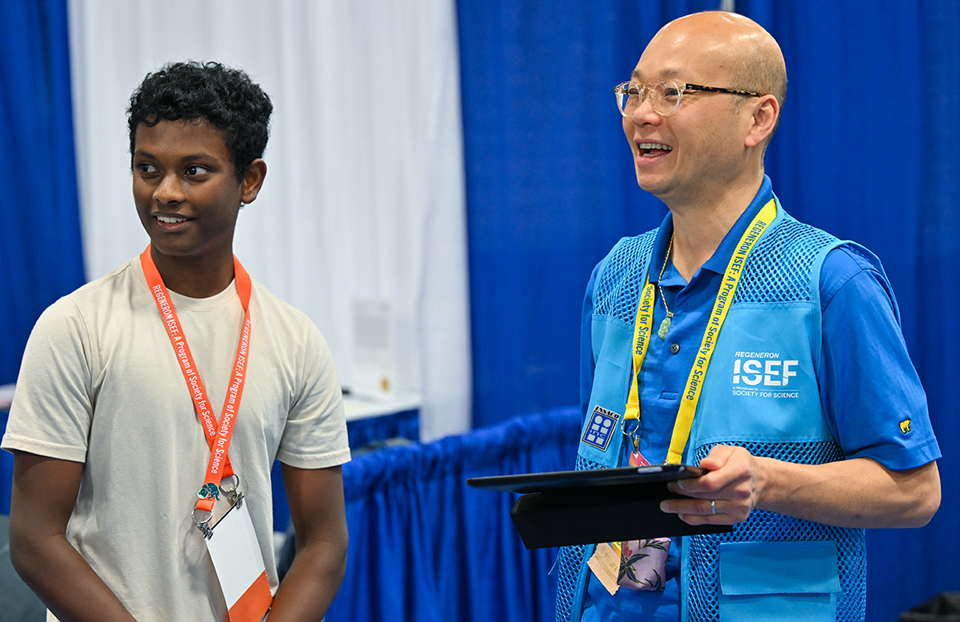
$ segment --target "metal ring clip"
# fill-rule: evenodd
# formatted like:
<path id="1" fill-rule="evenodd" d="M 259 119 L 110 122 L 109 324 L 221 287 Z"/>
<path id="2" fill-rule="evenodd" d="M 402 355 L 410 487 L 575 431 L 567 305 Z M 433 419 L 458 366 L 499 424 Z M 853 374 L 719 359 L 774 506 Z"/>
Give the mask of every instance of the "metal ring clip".
<path id="1" fill-rule="evenodd" d="M 235 474 L 224 478 L 220 481 L 220 490 L 225 494 L 235 493 L 239 486 L 239 476 Z"/>
<path id="2" fill-rule="evenodd" d="M 633 418 L 629 419 L 625 418 L 621 420 L 621 430 L 624 435 L 631 437 L 637 434 L 639 430 L 639 418 Z M 634 423 L 634 426 L 632 430 L 628 432 L 626 428 L 627 421 L 630 421 Z"/>
<path id="3" fill-rule="evenodd" d="M 220 489 L 232 506 L 235 505 L 240 505 L 242 496 L 239 492 L 239 476 L 234 474 L 221 480 Z"/>
<path id="4" fill-rule="evenodd" d="M 194 509 L 191 515 L 195 525 L 203 534 L 205 539 L 210 539 L 213 534 L 213 529 L 209 524 L 212 518 L 212 511 Z M 198 512 L 201 516 L 206 514 L 206 517 L 202 519 L 198 518 Z"/>

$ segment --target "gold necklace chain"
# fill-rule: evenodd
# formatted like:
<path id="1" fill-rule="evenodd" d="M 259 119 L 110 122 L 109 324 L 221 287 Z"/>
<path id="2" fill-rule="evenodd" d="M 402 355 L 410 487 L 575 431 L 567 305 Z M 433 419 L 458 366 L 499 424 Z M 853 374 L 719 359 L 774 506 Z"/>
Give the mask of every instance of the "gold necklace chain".
<path id="1" fill-rule="evenodd" d="M 657 288 L 660 294 L 661 301 L 666 311 L 666 317 L 662 322 L 657 333 L 660 338 L 664 340 L 672 322 L 673 314 L 667 305 L 660 282 L 661 283 L 664 271 L 671 254 L 674 237 L 672 234 L 670 240 L 664 261 L 658 277 Z"/>

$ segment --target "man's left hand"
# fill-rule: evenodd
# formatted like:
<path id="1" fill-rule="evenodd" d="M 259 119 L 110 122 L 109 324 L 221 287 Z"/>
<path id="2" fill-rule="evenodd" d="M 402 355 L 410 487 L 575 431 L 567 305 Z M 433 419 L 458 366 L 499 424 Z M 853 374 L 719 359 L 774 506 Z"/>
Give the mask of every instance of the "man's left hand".
<path id="1" fill-rule="evenodd" d="M 660 506 L 662 511 L 676 514 L 687 524 L 736 524 L 745 521 L 756 508 L 810 521 L 846 528 L 902 528 L 921 527 L 928 523 L 940 505 L 940 481 L 936 461 L 905 470 L 892 470 L 869 458 L 855 458 L 815 465 L 799 464 L 755 456 L 742 447 L 716 445 L 699 465 L 709 472 L 701 477 L 669 483 L 669 490 L 690 498 L 664 500 Z"/>
<path id="2" fill-rule="evenodd" d="M 763 476 L 761 462 L 742 447 L 719 445 L 713 447 L 708 456 L 701 461 L 700 466 L 710 472 L 700 477 L 668 483 L 669 490 L 693 499 L 671 499 L 663 501 L 660 506 L 662 511 L 677 514 L 681 520 L 691 525 L 712 524 L 735 524 L 745 521 L 758 503 L 762 489 Z"/>

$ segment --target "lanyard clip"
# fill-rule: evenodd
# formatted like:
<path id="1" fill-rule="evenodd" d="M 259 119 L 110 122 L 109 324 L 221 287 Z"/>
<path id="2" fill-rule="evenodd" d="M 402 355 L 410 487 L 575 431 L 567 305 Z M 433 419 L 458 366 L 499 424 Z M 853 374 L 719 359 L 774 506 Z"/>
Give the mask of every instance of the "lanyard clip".
<path id="1" fill-rule="evenodd" d="M 624 418 L 621 422 L 621 430 L 624 435 L 632 438 L 636 436 L 639 429 L 639 418 Z M 633 424 L 630 430 L 627 429 L 627 422 L 629 421 Z"/>
<path id="2" fill-rule="evenodd" d="M 231 505 L 241 505 L 243 495 L 238 491 L 239 485 L 239 476 L 234 474 L 222 479 L 219 488 Z"/>
<path id="3" fill-rule="evenodd" d="M 209 540 L 213 535 L 213 528 L 209 525 L 212 518 L 212 512 L 204 510 L 200 510 L 194 509 L 191 515 L 195 525 L 203 534 L 204 538 Z M 207 515 L 204 518 L 203 515 Z"/>
<path id="4" fill-rule="evenodd" d="M 639 438 L 638 434 L 639 428 L 639 418 L 624 418 L 621 422 L 621 430 L 625 437 L 630 440 L 633 446 L 634 452 L 639 453 Z M 629 420 L 632 424 L 629 430 L 627 428 L 627 423 Z"/>

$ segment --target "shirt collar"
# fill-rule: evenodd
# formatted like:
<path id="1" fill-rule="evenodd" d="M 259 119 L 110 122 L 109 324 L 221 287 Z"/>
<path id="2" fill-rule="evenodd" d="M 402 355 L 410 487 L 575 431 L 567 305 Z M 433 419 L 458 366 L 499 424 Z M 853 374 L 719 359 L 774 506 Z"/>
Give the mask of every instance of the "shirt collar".
<path id="1" fill-rule="evenodd" d="M 773 198 L 772 183 L 768 176 L 764 175 L 763 181 L 759 190 L 750 204 L 737 220 L 733 226 L 726 234 L 717 249 L 708 261 L 700 268 L 709 270 L 718 274 L 723 274 L 738 242 L 752 221 L 764 206 Z M 650 283 L 657 283 L 673 231 L 672 216 L 669 210 L 659 228 L 654 244 L 654 251 L 651 258 L 648 278 Z M 673 275 L 675 271 L 671 263 L 663 274 L 666 283 L 668 274 Z"/>

